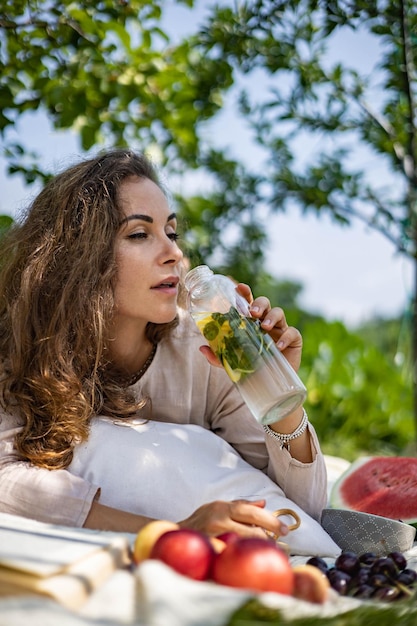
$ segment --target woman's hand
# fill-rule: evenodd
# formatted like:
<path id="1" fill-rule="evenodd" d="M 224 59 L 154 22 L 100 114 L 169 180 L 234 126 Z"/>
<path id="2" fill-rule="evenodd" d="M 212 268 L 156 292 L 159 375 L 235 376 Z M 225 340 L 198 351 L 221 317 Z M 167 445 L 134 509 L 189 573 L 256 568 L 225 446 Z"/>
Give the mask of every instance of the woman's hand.
<path id="1" fill-rule="evenodd" d="M 278 348 L 284 355 L 295 371 L 298 371 L 301 361 L 302 347 L 303 343 L 301 334 L 296 328 L 288 326 L 283 309 L 277 307 L 271 308 L 268 298 L 261 296 L 253 300 L 252 293 L 250 287 L 240 282 L 237 287 L 238 292 L 250 303 L 250 312 L 252 317 L 260 320 L 262 329 L 272 337 Z"/>
<path id="2" fill-rule="evenodd" d="M 192 528 L 201 532 L 214 536 L 227 532 L 235 532 L 242 536 L 266 538 L 266 530 L 276 535 L 283 536 L 288 534 L 288 527 L 270 512 L 265 511 L 265 500 L 252 501 L 242 500 L 228 501 L 215 501 L 201 506 L 188 518 L 178 523 L 180 527 Z"/>
<path id="3" fill-rule="evenodd" d="M 242 282 L 237 285 L 237 291 L 247 300 L 250 305 L 250 313 L 253 318 L 260 320 L 262 329 L 270 335 L 278 347 L 295 371 L 298 371 L 301 362 L 302 346 L 302 337 L 300 332 L 296 328 L 288 326 L 284 312 L 281 308 L 277 307 L 272 308 L 267 297 L 260 296 L 254 300 L 250 287 Z M 200 350 L 212 365 L 221 366 L 220 362 L 208 345 L 200 346 Z"/>

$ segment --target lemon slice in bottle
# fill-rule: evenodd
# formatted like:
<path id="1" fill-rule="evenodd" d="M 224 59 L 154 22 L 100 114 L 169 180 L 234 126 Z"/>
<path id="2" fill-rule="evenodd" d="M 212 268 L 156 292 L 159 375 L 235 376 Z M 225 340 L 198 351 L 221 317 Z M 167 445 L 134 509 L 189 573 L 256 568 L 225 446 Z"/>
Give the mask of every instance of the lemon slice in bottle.
<path id="1" fill-rule="evenodd" d="M 205 326 L 213 320 L 212 316 L 213 315 L 209 314 L 199 319 L 196 319 L 195 322 L 200 331 L 204 334 L 204 330 Z"/>
<path id="2" fill-rule="evenodd" d="M 233 370 L 226 359 L 222 359 L 223 366 L 231 380 L 235 383 L 239 381 L 241 377 L 241 372 L 238 370 Z"/>

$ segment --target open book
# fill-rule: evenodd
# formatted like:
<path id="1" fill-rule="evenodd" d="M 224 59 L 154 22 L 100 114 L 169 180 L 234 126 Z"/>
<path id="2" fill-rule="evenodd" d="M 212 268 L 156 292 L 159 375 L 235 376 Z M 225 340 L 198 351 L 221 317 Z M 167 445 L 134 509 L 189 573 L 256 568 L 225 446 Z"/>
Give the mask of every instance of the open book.
<path id="1" fill-rule="evenodd" d="M 86 601 L 92 592 L 100 587 L 117 568 L 129 567 L 130 561 L 128 538 L 110 533 L 63 527 L 46 524 L 15 516 L 0 513 L 0 596 L 9 596 L 26 594 L 39 594 L 48 596 L 70 609 L 77 609 Z"/>

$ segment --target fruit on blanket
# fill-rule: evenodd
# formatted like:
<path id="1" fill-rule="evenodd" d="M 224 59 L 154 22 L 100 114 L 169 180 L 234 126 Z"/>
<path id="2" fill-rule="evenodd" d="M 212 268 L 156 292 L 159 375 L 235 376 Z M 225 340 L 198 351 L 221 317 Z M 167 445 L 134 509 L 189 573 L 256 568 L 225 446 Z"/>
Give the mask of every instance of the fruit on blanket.
<path id="1" fill-rule="evenodd" d="M 169 531 L 160 536 L 154 545 L 149 558 L 157 559 L 162 561 L 179 573 L 196 580 L 206 580 L 210 575 L 212 566 L 216 553 L 208 537 L 198 531 L 192 529 L 180 528 L 181 529 Z"/>
<path id="2" fill-rule="evenodd" d="M 360 554 L 347 551 L 341 553 L 336 559 L 333 565 L 324 564 L 314 556 L 307 561 L 308 565 L 318 568 L 322 574 L 326 575 L 332 589 L 340 595 L 346 595 L 365 600 L 371 600 L 387 602 L 414 597 L 417 589 L 417 572 L 407 566 L 407 560 L 404 554 L 396 551 L 391 553 L 386 557 L 380 557 L 371 551 Z"/>
<path id="3" fill-rule="evenodd" d="M 399 457 L 380 457 L 363 457 L 354 462 L 350 466 L 335 483 L 331 492 L 330 500 L 332 508 L 339 508 L 368 513 L 413 524 L 417 523 L 417 458 Z"/>
<path id="4" fill-rule="evenodd" d="M 330 588 L 330 584 L 327 576 L 318 567 L 308 564 L 301 564 L 293 567 L 294 579 L 294 589 L 292 595 L 296 598 L 314 603 L 321 604 L 327 600 Z"/>
<path id="5" fill-rule="evenodd" d="M 218 554 L 214 560 L 212 571 L 212 577 L 215 582 L 228 586 L 264 592 L 271 591 L 291 595 L 294 589 L 294 574 L 287 554 L 272 541 L 267 539 L 242 537 L 228 544 L 222 553 Z"/>
<path id="6" fill-rule="evenodd" d="M 155 520 L 148 523 L 137 533 L 133 547 L 133 559 L 136 564 L 138 564 L 149 557 L 152 549 L 159 537 L 166 532 L 179 529 L 178 524 L 167 520 Z"/>
<path id="7" fill-rule="evenodd" d="M 237 533 L 232 531 L 227 531 L 219 535 L 217 535 L 217 538 L 224 542 L 225 544 L 229 544 L 237 539 L 241 536 Z"/>

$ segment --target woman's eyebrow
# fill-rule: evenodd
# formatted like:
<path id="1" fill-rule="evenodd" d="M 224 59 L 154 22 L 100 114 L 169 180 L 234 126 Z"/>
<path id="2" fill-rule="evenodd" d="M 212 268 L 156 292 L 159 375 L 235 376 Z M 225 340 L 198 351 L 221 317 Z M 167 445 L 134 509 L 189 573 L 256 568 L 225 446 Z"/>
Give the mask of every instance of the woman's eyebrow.
<path id="1" fill-rule="evenodd" d="M 153 218 L 147 215 L 143 214 L 133 214 L 131 215 L 126 217 L 121 220 L 121 224 L 122 224 L 135 219 L 141 220 L 149 223 L 153 223 Z M 174 219 L 176 219 L 176 213 L 172 213 L 168 216 L 167 221 L 167 223 Z"/>

